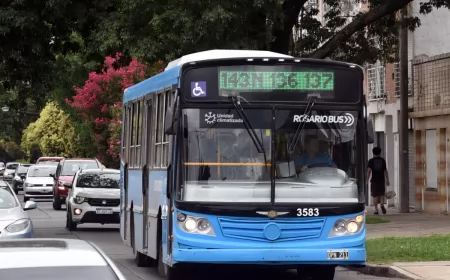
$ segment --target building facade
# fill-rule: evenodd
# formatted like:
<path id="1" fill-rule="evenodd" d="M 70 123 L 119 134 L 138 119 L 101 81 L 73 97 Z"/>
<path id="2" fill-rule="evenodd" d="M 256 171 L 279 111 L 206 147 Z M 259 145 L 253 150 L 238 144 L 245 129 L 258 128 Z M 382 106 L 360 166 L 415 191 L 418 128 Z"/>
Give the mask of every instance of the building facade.
<path id="1" fill-rule="evenodd" d="M 450 127 L 450 56 L 446 55 L 450 50 L 450 30 L 445 27 L 450 25 L 450 13 L 448 9 L 438 9 L 427 15 L 419 14 L 419 2 L 413 1 L 408 10 L 410 15 L 419 17 L 422 25 L 413 32 L 409 32 L 408 37 L 409 115 L 408 125 L 409 131 L 409 192 L 410 210 L 415 211 L 423 211 L 431 213 L 441 213 L 448 210 L 447 164 L 447 144 L 450 138 L 446 127 Z M 376 133 L 375 145 L 381 147 L 390 172 L 392 189 L 399 193 L 399 137 L 398 133 L 400 108 L 399 91 L 400 77 L 398 63 L 390 64 L 377 63 L 366 68 L 365 89 L 367 100 L 368 112 L 373 120 Z M 387 203 L 395 208 L 399 203 L 399 195 Z M 446 104 L 448 104 L 449 112 L 445 113 Z"/>

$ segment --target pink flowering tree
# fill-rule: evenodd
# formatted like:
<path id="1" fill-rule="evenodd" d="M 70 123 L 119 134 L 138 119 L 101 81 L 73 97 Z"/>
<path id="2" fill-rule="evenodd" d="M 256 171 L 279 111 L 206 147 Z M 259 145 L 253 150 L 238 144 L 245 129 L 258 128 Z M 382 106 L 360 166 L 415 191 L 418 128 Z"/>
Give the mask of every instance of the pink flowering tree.
<path id="1" fill-rule="evenodd" d="M 115 57 L 106 57 L 104 63 L 105 67 L 101 73 L 91 72 L 83 87 L 73 87 L 77 94 L 72 97 L 72 100 L 66 99 L 67 104 L 74 108 L 81 119 L 90 126 L 94 134 L 95 144 L 97 152 L 97 156 L 104 164 L 117 167 L 119 161 L 122 118 L 122 95 L 125 89 L 143 80 L 153 72 L 155 66 L 149 67 L 139 62 L 133 58 L 128 66 L 116 68 L 117 61 L 123 54 L 117 53 Z M 161 62 L 154 65 L 160 65 L 159 69 L 163 68 Z"/>

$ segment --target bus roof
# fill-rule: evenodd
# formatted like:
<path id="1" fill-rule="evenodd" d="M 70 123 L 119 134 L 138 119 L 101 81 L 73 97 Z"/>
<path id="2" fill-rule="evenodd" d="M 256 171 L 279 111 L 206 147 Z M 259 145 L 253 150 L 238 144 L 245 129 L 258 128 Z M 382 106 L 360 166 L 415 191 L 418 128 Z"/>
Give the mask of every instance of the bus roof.
<path id="1" fill-rule="evenodd" d="M 216 59 L 237 58 L 294 58 L 288 55 L 267 51 L 251 50 L 225 50 L 217 49 L 215 50 L 211 50 L 189 54 L 170 62 L 165 69 L 165 71 L 184 64 L 197 61 L 210 60 Z"/>
<path id="2" fill-rule="evenodd" d="M 171 86 L 175 84 L 178 85 L 178 79 L 180 75 L 180 67 L 184 64 L 197 61 L 232 58 L 292 58 L 294 57 L 282 54 L 268 51 L 248 50 L 225 50 L 218 49 L 214 50 L 211 50 L 189 54 L 175 60 L 171 61 L 165 69 L 165 71 L 128 88 L 124 91 L 123 102 L 124 104 L 128 102 L 139 98 L 149 93 L 157 91 Z"/>

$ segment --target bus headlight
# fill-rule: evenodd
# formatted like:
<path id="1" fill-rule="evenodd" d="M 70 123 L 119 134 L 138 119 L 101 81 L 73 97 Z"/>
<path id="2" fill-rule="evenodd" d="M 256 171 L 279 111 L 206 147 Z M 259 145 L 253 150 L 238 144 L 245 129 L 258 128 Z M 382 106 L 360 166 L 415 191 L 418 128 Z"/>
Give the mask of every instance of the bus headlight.
<path id="1" fill-rule="evenodd" d="M 334 224 L 330 232 L 328 237 L 335 237 L 353 235 L 359 233 L 364 227 L 364 215 L 359 215 L 351 218 L 341 219 L 340 219 L 334 223 Z"/>
<path id="2" fill-rule="evenodd" d="M 179 228 L 185 232 L 196 234 L 199 234 L 215 236 L 216 235 L 214 230 L 209 221 L 203 217 L 199 217 L 187 215 L 182 213 L 178 213 L 177 217 L 177 221 Z"/>

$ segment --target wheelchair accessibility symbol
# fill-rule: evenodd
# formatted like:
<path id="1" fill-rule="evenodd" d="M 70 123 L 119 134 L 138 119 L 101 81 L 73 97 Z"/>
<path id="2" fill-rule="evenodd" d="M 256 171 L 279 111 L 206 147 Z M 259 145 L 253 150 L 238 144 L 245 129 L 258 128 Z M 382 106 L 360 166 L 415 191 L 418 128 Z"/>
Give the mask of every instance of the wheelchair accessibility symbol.
<path id="1" fill-rule="evenodd" d="M 207 95 L 206 90 L 206 82 L 204 81 L 201 81 L 197 82 L 191 82 L 191 97 L 204 97 Z"/>

